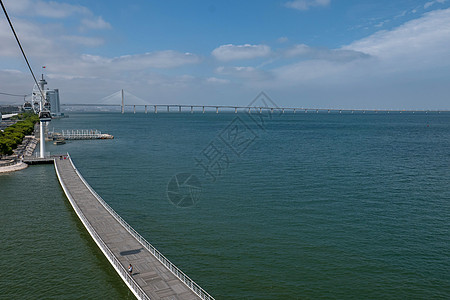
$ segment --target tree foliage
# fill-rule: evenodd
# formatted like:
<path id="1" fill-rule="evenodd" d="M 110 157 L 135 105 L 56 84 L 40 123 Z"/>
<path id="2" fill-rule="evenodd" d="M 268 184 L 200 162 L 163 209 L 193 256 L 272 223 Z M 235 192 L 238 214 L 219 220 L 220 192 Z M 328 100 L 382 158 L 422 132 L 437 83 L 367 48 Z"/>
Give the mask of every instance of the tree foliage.
<path id="1" fill-rule="evenodd" d="M 33 113 L 22 113 L 17 116 L 18 122 L 6 128 L 4 132 L 0 132 L 0 154 L 7 155 L 12 154 L 14 149 L 21 143 L 25 135 L 29 135 L 33 133 L 34 129 L 34 124 L 39 121 L 38 115 Z"/>

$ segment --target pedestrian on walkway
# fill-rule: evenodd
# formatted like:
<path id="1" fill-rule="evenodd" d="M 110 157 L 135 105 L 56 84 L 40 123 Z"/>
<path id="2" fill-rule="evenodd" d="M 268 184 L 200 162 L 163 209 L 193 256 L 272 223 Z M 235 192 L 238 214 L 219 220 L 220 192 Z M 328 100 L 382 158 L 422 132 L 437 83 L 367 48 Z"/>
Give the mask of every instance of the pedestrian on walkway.
<path id="1" fill-rule="evenodd" d="M 129 264 L 128 269 L 129 274 L 132 275 L 133 267 L 131 264 Z"/>

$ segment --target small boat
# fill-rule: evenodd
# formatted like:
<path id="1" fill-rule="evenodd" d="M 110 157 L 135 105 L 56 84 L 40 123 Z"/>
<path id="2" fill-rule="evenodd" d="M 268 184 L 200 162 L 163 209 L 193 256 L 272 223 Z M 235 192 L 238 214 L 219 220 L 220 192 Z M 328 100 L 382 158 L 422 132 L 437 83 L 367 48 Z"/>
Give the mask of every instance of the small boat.
<path id="1" fill-rule="evenodd" d="M 59 140 L 55 140 L 54 143 L 56 145 L 62 145 L 66 143 L 64 139 L 57 139 Z"/>
<path id="2" fill-rule="evenodd" d="M 114 136 L 109 134 L 101 134 L 99 138 L 102 139 L 114 139 Z"/>

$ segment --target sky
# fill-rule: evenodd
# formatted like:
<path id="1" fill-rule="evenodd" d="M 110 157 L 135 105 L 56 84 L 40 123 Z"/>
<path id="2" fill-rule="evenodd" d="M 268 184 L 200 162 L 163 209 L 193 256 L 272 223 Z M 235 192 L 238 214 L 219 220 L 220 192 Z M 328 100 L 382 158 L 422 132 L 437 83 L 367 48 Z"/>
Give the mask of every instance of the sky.
<path id="1" fill-rule="evenodd" d="M 49 88 L 59 88 L 61 103 L 120 103 L 118 97 L 106 97 L 122 89 L 136 96 L 125 99 L 130 104 L 180 104 L 247 105 L 259 92 L 264 91 L 281 107 L 335 108 L 344 109 L 450 109 L 450 0 L 377 0 L 226 0 L 166 1 L 140 0 L 119 1 L 113 0 L 74 0 L 70 1 L 22 0 L 3 0 L 21 42 L 36 75 L 45 74 Z M 33 81 L 4 16 L 0 15 L 0 93 L 27 94 L 32 91 Z M 24 102 L 22 98 L 0 95 L 0 103 Z"/>

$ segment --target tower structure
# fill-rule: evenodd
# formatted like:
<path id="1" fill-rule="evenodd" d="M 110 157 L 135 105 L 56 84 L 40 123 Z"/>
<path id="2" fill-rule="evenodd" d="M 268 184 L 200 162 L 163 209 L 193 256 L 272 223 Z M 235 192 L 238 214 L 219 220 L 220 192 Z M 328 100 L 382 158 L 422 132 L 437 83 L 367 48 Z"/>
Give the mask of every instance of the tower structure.
<path id="1" fill-rule="evenodd" d="M 45 123 L 50 122 L 51 120 L 51 116 L 49 111 L 45 108 L 47 103 L 46 101 L 46 97 L 45 86 L 47 83 L 44 78 L 43 73 L 41 79 L 39 82 L 40 89 L 39 94 L 39 108 L 40 130 L 40 158 L 44 158 L 45 156 Z M 37 94 L 36 96 L 34 90 L 33 92 L 33 107 L 34 105 L 34 101 L 38 99 Z"/>

